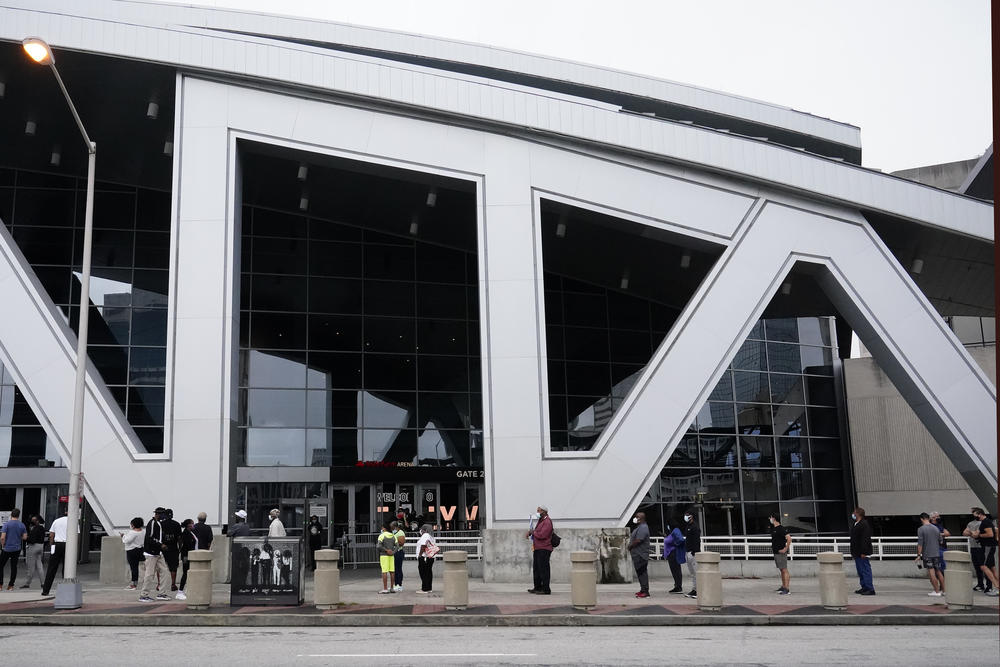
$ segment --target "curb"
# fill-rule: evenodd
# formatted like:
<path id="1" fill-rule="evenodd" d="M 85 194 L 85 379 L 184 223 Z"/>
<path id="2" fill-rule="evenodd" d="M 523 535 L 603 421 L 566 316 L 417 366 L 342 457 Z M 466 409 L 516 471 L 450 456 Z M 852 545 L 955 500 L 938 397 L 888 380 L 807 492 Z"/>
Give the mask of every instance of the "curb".
<path id="1" fill-rule="evenodd" d="M 533 627 L 698 626 L 851 626 L 998 625 L 1000 617 L 995 613 L 924 614 L 762 615 L 720 615 L 702 614 L 680 615 L 569 615 L 561 616 L 531 615 L 455 615 L 334 614 L 312 615 L 290 614 L 148 614 L 136 615 L 114 614 L 0 614 L 0 625 L 13 626 L 202 627 L 437 627 L 460 626 L 485 627 Z"/>

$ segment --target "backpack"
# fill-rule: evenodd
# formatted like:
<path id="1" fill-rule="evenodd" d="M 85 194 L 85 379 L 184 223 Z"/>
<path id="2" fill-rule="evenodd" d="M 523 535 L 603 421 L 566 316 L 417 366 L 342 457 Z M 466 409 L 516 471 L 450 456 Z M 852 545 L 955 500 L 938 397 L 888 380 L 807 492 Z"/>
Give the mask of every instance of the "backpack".
<path id="1" fill-rule="evenodd" d="M 379 548 L 381 552 L 380 555 L 387 555 L 385 552 L 395 553 L 399 547 L 396 537 L 390 533 L 383 533 L 380 537 L 378 542 Z"/>

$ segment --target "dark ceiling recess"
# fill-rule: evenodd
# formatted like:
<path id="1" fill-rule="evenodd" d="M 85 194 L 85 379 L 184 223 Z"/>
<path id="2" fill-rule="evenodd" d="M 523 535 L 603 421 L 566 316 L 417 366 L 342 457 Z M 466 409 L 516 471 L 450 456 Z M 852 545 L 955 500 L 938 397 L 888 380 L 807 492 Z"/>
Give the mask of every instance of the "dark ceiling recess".
<path id="1" fill-rule="evenodd" d="M 765 138 L 769 141 L 784 146 L 799 148 L 818 155 L 840 159 L 853 164 L 861 165 L 861 149 L 855 147 L 792 131 L 723 114 L 633 94 L 479 65 L 343 44 L 231 30 L 216 30 L 226 32 L 322 48 L 485 78 L 598 101 L 621 107 L 624 112 L 651 115 L 664 120 L 690 123 L 713 129 L 719 129 L 753 138 Z"/>
<path id="2" fill-rule="evenodd" d="M 171 67 L 56 49 L 55 55 L 60 74 L 91 138 L 97 145 L 96 180 L 167 190 L 171 187 L 172 155 L 164 150 L 167 143 L 172 141 L 175 95 L 175 70 Z M 86 173 L 86 148 L 52 72 L 29 61 L 18 43 L 0 42 L 0 79 L 5 85 L 5 94 L 0 100 L 0 165 L 84 177 Z M 34 122 L 34 134 L 25 133 L 26 123 Z M 53 150 L 59 151 L 58 164 L 53 164 Z"/>
<path id="3" fill-rule="evenodd" d="M 900 219 L 870 211 L 861 211 L 874 230 L 921 290 L 942 316 L 962 316 L 993 317 L 995 313 L 994 286 L 994 248 L 992 243 Z"/>

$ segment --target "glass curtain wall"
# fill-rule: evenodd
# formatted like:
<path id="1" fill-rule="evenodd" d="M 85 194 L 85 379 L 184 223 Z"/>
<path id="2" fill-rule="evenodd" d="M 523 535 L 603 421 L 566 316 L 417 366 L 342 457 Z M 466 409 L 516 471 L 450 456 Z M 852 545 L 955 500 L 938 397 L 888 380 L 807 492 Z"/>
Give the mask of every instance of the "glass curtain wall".
<path id="1" fill-rule="evenodd" d="M 243 147 L 244 200 L 242 223 L 238 466 L 482 466 L 482 425 L 475 191 L 462 182 L 345 161 L 312 162 L 260 154 Z"/>

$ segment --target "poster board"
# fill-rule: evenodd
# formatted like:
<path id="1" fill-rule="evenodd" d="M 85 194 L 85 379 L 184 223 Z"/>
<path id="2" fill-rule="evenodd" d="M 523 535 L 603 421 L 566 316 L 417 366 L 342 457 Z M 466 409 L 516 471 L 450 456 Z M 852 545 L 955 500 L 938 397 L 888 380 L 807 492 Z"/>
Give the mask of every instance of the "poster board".
<path id="1" fill-rule="evenodd" d="M 302 539 L 294 537 L 277 538 L 264 536 L 254 537 L 234 537 L 231 555 L 231 581 L 230 606 L 279 605 L 301 605 L 304 599 L 304 565 Z"/>

